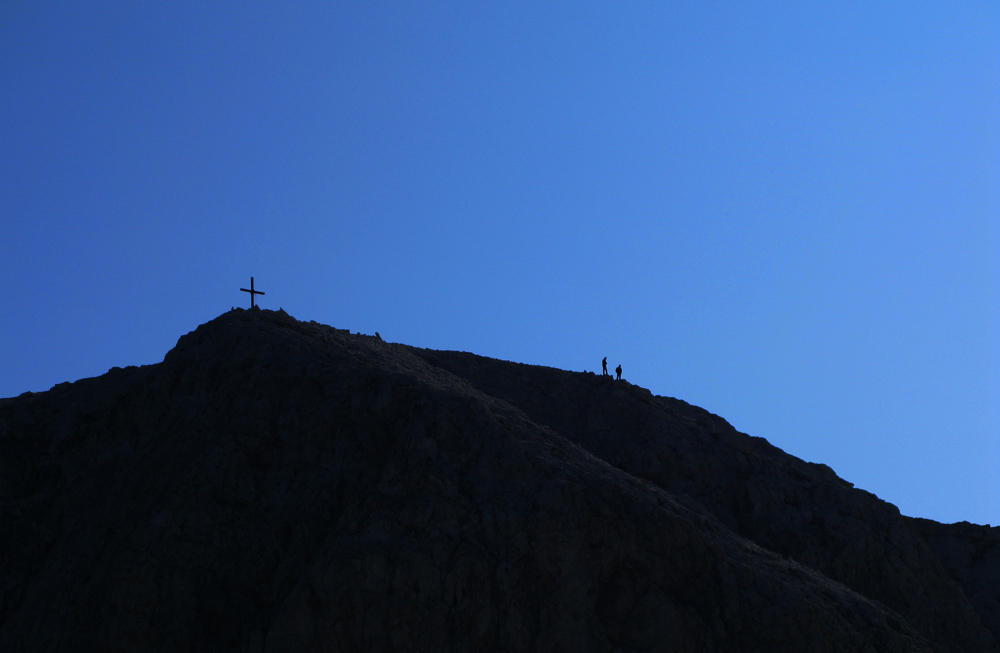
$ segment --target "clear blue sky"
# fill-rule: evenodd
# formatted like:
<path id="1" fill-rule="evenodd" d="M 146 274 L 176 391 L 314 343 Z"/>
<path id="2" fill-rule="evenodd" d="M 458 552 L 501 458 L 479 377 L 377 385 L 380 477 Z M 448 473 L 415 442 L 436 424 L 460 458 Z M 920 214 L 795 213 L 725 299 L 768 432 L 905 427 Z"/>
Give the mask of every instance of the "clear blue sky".
<path id="1" fill-rule="evenodd" d="M 238 290 L 255 277 L 261 306 L 393 341 L 577 370 L 597 370 L 603 355 L 632 382 L 705 408 L 798 457 L 830 465 L 840 476 L 919 517 L 1000 525 L 1000 6 L 995 2 L 437 2 L 60 2 L 12 0 L 0 4 L 0 394 L 10 397 L 130 364 L 158 363 L 182 334 L 249 299 Z"/>

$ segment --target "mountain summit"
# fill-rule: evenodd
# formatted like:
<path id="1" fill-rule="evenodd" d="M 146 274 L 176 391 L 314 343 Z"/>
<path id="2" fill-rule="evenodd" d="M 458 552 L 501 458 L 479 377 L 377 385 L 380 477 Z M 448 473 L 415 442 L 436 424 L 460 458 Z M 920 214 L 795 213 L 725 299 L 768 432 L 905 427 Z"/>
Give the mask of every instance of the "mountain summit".
<path id="1" fill-rule="evenodd" d="M 608 377 L 405 346 L 264 310 L 233 310 L 183 336 L 160 364 L 125 369 L 0 401 L 0 645 L 3 651 L 415 651 L 981 652 L 1000 651 L 1000 529 L 905 518 L 895 507 L 837 477 L 828 467 L 801 461 L 699 408 Z"/>

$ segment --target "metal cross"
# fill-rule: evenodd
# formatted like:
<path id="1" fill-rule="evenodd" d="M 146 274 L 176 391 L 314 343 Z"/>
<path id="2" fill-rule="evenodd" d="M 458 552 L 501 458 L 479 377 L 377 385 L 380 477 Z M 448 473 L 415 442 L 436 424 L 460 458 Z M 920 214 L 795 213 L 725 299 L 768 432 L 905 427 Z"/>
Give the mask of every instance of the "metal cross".
<path id="1" fill-rule="evenodd" d="M 254 279 L 255 278 L 251 277 L 251 289 L 240 288 L 241 291 L 250 293 L 251 299 L 251 308 L 255 308 L 255 295 L 257 294 L 264 295 L 265 293 L 261 291 L 256 291 L 254 288 Z"/>

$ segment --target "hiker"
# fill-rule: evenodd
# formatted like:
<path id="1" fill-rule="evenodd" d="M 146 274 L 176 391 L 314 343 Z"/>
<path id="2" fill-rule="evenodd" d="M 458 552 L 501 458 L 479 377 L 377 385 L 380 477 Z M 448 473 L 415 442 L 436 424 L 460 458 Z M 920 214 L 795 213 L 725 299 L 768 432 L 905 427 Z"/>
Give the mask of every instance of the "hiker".
<path id="1" fill-rule="evenodd" d="M 607 362 L 607 358 L 605 356 L 602 361 L 603 373 L 601 373 L 605 376 L 608 376 Z"/>
<path id="2" fill-rule="evenodd" d="M 620 364 L 619 364 L 616 369 L 617 377 L 616 381 L 617 380 L 621 380 L 622 368 Z"/>

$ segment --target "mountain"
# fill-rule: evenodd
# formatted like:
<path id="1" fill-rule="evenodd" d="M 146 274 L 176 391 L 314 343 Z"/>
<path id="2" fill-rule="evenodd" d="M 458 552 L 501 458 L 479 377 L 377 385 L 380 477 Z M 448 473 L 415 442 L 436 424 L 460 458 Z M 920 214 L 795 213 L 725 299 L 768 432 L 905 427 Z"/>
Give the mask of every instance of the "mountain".
<path id="1" fill-rule="evenodd" d="M 183 336 L 160 364 L 124 369 L 0 401 L 0 651 L 682 651 L 687 652 L 1000 651 L 1000 528 L 905 518 L 895 507 L 839 478 L 826 466 L 803 462 L 699 408 L 608 377 L 405 346 L 264 310 L 233 310 Z"/>

